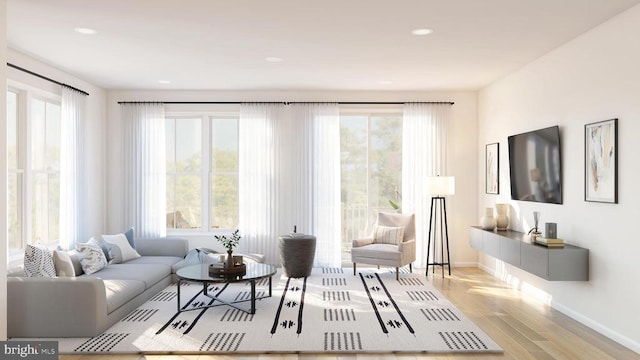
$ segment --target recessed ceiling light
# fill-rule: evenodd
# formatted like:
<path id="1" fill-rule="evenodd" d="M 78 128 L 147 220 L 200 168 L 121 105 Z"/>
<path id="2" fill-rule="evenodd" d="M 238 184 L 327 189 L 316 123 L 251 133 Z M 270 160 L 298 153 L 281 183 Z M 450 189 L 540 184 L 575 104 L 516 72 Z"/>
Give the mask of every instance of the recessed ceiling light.
<path id="1" fill-rule="evenodd" d="M 158 80 L 158 83 L 163 84 L 171 84 L 171 81 L 169 80 Z"/>
<path id="2" fill-rule="evenodd" d="M 388 85 L 394 83 L 390 80 L 381 80 L 377 82 L 379 83 L 378 84 L 384 85 Z"/>
<path id="3" fill-rule="evenodd" d="M 420 36 L 423 35 L 428 35 L 434 32 L 433 31 L 433 30 L 426 28 L 420 28 L 418 29 L 414 29 L 412 32 L 412 34 Z"/>
<path id="4" fill-rule="evenodd" d="M 89 28 L 76 28 L 73 30 L 79 33 L 87 35 L 91 35 L 96 34 L 96 30 Z"/>
<path id="5" fill-rule="evenodd" d="M 283 60 L 282 58 L 278 57 L 267 57 L 266 56 L 265 61 L 270 62 L 276 63 L 278 62 L 282 62 Z"/>

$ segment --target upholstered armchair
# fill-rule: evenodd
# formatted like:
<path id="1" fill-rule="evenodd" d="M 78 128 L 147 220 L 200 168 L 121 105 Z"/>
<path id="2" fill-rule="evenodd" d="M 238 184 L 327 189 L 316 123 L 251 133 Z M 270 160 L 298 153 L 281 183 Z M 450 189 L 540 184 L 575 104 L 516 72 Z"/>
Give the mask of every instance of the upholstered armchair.
<path id="1" fill-rule="evenodd" d="M 372 233 L 368 238 L 353 240 L 352 243 L 351 256 L 353 264 L 354 274 L 356 276 L 356 264 L 359 263 L 393 267 L 396 267 L 396 280 L 399 280 L 399 268 L 408 265 L 411 272 L 412 270 L 412 263 L 416 258 L 415 231 L 415 218 L 414 214 L 407 215 L 403 214 L 387 213 L 378 213 L 377 220 Z"/>

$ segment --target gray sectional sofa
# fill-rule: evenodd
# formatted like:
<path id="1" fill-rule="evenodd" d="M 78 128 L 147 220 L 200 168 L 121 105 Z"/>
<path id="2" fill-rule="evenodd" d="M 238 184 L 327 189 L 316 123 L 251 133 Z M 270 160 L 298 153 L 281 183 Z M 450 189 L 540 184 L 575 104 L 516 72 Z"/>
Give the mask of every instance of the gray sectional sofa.
<path id="1" fill-rule="evenodd" d="M 91 337 L 99 335 L 146 301 L 175 281 L 175 272 L 184 262 L 184 257 L 188 251 L 188 241 L 184 239 L 156 238 L 158 239 L 136 239 L 136 249 L 141 257 L 122 263 L 109 265 L 96 273 L 79 275 L 76 268 L 76 277 L 25 277 L 22 271 L 9 272 L 8 283 L 8 337 L 13 338 L 32 338 Z"/>

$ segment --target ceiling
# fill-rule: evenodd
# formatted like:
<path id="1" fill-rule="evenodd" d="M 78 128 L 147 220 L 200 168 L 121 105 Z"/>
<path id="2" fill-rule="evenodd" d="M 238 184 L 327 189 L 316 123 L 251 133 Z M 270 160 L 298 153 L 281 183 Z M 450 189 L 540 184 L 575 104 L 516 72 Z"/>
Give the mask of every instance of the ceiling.
<path id="1" fill-rule="evenodd" d="M 282 90 L 476 90 L 487 85 L 640 2 L 635 0 L 325 0 L 57 0 L 7 0 L 8 48 L 21 52 L 107 89 Z M 79 26 L 97 30 L 95 35 L 82 35 L 73 30 Z M 433 29 L 431 35 L 415 36 L 411 31 L 418 28 Z M 282 58 L 281 62 L 266 62 L 267 57 Z"/>

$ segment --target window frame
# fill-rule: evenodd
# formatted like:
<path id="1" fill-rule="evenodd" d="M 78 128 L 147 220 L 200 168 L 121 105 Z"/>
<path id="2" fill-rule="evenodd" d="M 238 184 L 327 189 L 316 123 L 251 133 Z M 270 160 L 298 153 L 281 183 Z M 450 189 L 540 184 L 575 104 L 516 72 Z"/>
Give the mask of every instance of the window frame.
<path id="1" fill-rule="evenodd" d="M 33 218 L 32 214 L 33 206 L 33 189 L 32 184 L 35 173 L 43 173 L 33 169 L 32 153 L 33 149 L 33 128 L 32 105 L 34 100 L 44 101 L 45 105 L 45 115 L 47 102 L 60 106 L 60 112 L 62 111 L 61 96 L 32 86 L 10 81 L 6 91 L 17 94 L 16 109 L 16 168 L 7 169 L 8 175 L 13 174 L 23 175 L 19 181 L 21 189 L 18 195 L 18 211 L 21 218 L 20 227 L 20 248 L 8 249 L 9 261 L 14 261 L 22 258 L 27 244 L 34 242 L 32 228 Z M 51 239 L 43 244 L 53 249 L 59 242 L 59 233 L 56 239 Z M 60 177 L 59 168 L 57 173 Z"/>
<path id="2" fill-rule="evenodd" d="M 211 191 L 211 180 L 214 173 L 211 162 L 211 146 L 212 142 L 211 133 L 211 127 L 212 119 L 217 118 L 232 118 L 236 119 L 236 126 L 239 126 L 239 110 L 227 110 L 213 111 L 209 109 L 197 110 L 183 110 L 165 109 L 165 119 L 170 118 L 178 119 L 181 118 L 200 118 L 201 122 L 201 158 L 200 177 L 201 181 L 200 198 L 201 207 L 200 218 L 201 227 L 188 229 L 182 228 L 166 228 L 167 235 L 174 236 L 207 235 L 227 233 L 236 228 L 212 228 L 211 219 L 212 194 Z M 239 165 L 236 171 L 236 176 L 239 176 Z"/>

